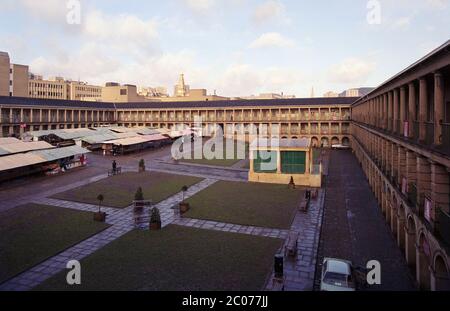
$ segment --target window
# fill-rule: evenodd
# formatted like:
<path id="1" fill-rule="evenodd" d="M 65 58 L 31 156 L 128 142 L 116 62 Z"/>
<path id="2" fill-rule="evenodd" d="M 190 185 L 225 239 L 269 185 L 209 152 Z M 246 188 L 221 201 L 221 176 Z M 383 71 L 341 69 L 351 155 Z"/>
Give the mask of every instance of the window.
<path id="1" fill-rule="evenodd" d="M 125 89 L 121 89 L 120 91 L 120 95 L 123 96 L 127 95 L 127 90 Z"/>
<path id="2" fill-rule="evenodd" d="M 282 152 L 281 153 L 281 169 L 282 173 L 289 174 L 305 174 L 306 170 L 306 152 L 302 151 L 300 152 L 288 151 L 284 151 Z"/>
<path id="3" fill-rule="evenodd" d="M 277 152 L 275 151 L 255 151 L 254 154 L 254 158 L 253 162 L 254 166 L 254 172 L 259 173 L 276 173 L 277 171 Z"/>

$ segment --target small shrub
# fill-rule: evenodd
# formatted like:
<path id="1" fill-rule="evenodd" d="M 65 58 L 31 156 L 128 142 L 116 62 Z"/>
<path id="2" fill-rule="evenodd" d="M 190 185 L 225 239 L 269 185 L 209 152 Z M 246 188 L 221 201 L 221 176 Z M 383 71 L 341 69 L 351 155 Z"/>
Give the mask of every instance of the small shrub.
<path id="1" fill-rule="evenodd" d="M 144 199 L 144 197 L 143 192 L 141 187 L 139 187 L 136 192 L 134 197 L 135 201 L 143 201 Z"/>
<path id="2" fill-rule="evenodd" d="M 151 211 L 150 223 L 158 224 L 161 223 L 161 218 L 159 209 L 155 207 Z"/>

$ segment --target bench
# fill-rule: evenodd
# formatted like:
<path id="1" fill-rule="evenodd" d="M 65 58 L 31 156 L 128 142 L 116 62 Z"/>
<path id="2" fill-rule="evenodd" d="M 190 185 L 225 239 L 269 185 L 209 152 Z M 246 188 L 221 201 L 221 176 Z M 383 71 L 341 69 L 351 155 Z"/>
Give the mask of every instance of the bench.
<path id="1" fill-rule="evenodd" d="M 285 257 L 291 256 L 289 257 L 295 257 L 297 254 L 298 247 L 298 243 L 299 233 L 297 232 L 290 232 L 287 241 L 285 245 Z"/>
<path id="2" fill-rule="evenodd" d="M 274 276 L 272 280 L 272 291 L 284 291 L 285 287 L 284 283 L 285 283 L 285 276 L 279 277 Z"/>
<path id="3" fill-rule="evenodd" d="M 141 215 L 137 216 L 137 214 L 134 218 L 135 227 L 143 224 L 148 224 L 150 220 L 150 216 L 148 215 Z"/>
<path id="4" fill-rule="evenodd" d="M 310 204 L 310 199 L 308 198 L 309 199 L 305 198 L 302 198 L 299 205 L 299 210 L 303 212 L 307 212 L 309 208 Z"/>
<path id="5" fill-rule="evenodd" d="M 108 177 L 109 177 L 121 174 L 122 173 L 122 169 L 123 168 L 120 167 L 116 168 L 116 170 L 108 170 Z"/>

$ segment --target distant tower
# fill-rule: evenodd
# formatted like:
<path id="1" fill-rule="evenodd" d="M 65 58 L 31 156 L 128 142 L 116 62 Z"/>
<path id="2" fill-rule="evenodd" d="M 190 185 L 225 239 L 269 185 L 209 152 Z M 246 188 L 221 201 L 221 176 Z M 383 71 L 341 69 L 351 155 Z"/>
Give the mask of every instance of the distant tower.
<path id="1" fill-rule="evenodd" d="M 184 97 L 188 96 L 189 90 L 189 86 L 185 85 L 184 74 L 180 74 L 179 78 L 178 83 L 175 87 L 174 94 L 175 97 Z"/>
<path id="2" fill-rule="evenodd" d="M 312 87 L 311 92 L 311 98 L 314 98 L 315 96 L 314 91 L 314 87 Z"/>

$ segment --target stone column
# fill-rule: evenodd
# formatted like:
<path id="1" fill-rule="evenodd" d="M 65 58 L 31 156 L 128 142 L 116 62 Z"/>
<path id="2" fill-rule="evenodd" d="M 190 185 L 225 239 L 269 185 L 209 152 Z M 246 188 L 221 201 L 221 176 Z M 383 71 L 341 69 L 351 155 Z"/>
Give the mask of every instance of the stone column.
<path id="1" fill-rule="evenodd" d="M 392 143 L 391 145 L 392 163 L 392 168 L 391 175 L 394 176 L 397 172 L 396 180 L 398 180 L 398 174 L 399 176 L 398 169 L 398 149 L 396 144 Z"/>
<path id="2" fill-rule="evenodd" d="M 426 79 L 421 77 L 420 82 L 420 88 L 419 92 L 420 96 L 419 101 L 419 120 L 420 124 L 419 129 L 419 140 L 421 141 L 425 141 L 426 136 L 426 132 L 427 110 L 428 103 L 427 94 L 427 86 Z"/>
<path id="3" fill-rule="evenodd" d="M 401 185 L 402 185 L 402 181 L 403 177 L 406 177 L 406 149 L 400 146 L 398 148 L 398 184 Z"/>
<path id="4" fill-rule="evenodd" d="M 417 196 L 418 196 L 417 200 L 420 211 L 423 211 L 425 195 L 430 194 L 431 188 L 431 167 L 430 163 L 427 158 L 422 157 L 417 155 Z"/>
<path id="5" fill-rule="evenodd" d="M 408 184 L 408 185 L 412 183 L 417 183 L 417 159 L 416 154 L 412 151 L 406 150 L 406 176 Z"/>
<path id="6" fill-rule="evenodd" d="M 393 115 L 394 111 L 393 102 L 393 96 L 392 92 L 389 92 L 388 95 L 388 129 L 389 131 L 393 131 Z"/>
<path id="7" fill-rule="evenodd" d="M 383 129 L 387 130 L 388 126 L 388 109 L 387 94 L 383 94 L 383 125 Z"/>
<path id="8" fill-rule="evenodd" d="M 400 121 L 400 125 L 399 134 L 402 136 L 404 136 L 404 123 L 406 119 L 406 91 L 405 87 L 401 87 L 400 90 L 400 118 L 399 116 Z"/>
<path id="9" fill-rule="evenodd" d="M 409 111 L 408 115 L 409 137 L 412 138 L 418 133 L 414 133 L 414 127 L 413 123 L 416 119 L 416 111 L 415 104 L 416 100 L 415 93 L 415 87 L 414 83 L 410 83 L 408 88 L 409 92 L 408 101 L 408 111 Z"/>
<path id="10" fill-rule="evenodd" d="M 434 78 L 435 83 L 434 94 L 434 142 L 437 146 L 442 144 L 442 123 L 444 120 L 444 86 L 443 75 L 440 73 L 435 73 Z"/>
<path id="11" fill-rule="evenodd" d="M 449 208 L 450 204 L 450 174 L 445 167 L 437 163 L 432 162 L 431 165 L 431 199 L 434 205 L 434 215 L 432 215 L 433 219 L 437 220 L 438 208 L 441 208 L 448 213 L 450 212 Z"/>
<path id="12" fill-rule="evenodd" d="M 394 89 L 393 94 L 393 121 L 392 119 L 393 125 L 393 132 L 396 133 L 400 133 L 400 129 L 398 127 L 399 113 L 399 94 L 398 89 Z"/>

